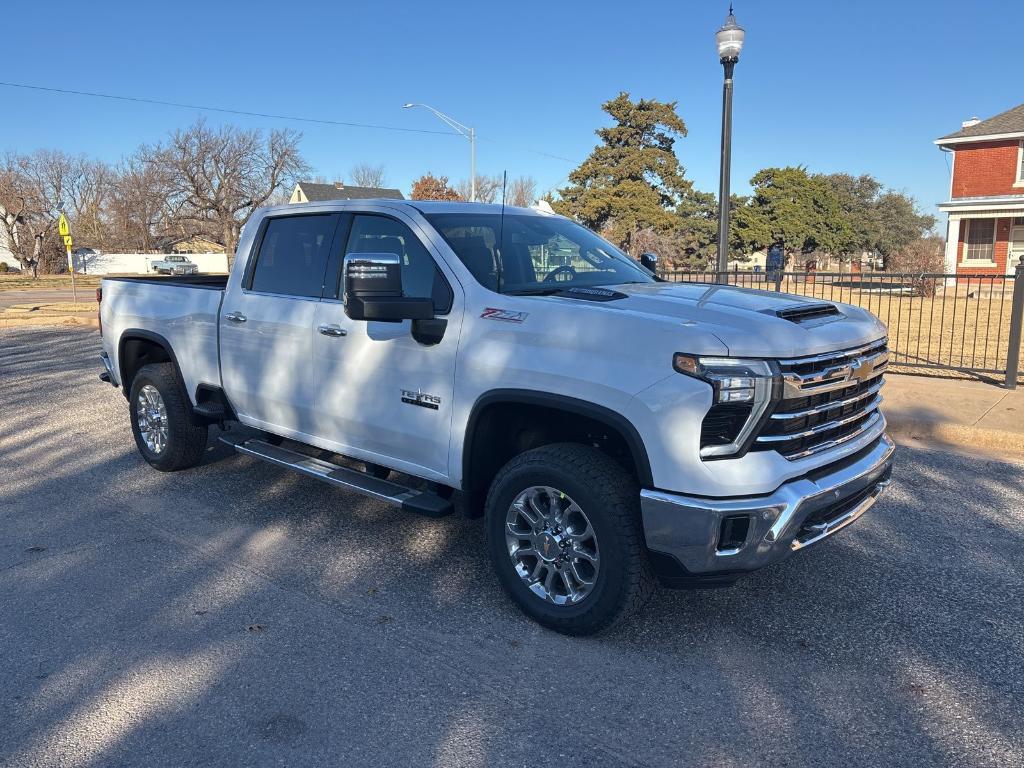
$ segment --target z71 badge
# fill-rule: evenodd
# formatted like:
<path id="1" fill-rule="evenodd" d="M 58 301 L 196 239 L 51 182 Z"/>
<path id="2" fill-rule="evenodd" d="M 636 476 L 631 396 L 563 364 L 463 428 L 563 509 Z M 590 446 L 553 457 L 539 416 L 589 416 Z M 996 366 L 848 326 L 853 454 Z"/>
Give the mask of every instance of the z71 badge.
<path id="1" fill-rule="evenodd" d="M 480 317 L 482 318 L 514 323 L 522 323 L 527 317 L 529 312 L 515 311 L 497 308 L 486 308 L 482 313 Z"/>
<path id="2" fill-rule="evenodd" d="M 407 404 L 414 405 L 434 410 L 438 410 L 441 402 L 441 398 L 418 390 L 416 392 L 402 389 L 401 392 L 401 401 Z"/>

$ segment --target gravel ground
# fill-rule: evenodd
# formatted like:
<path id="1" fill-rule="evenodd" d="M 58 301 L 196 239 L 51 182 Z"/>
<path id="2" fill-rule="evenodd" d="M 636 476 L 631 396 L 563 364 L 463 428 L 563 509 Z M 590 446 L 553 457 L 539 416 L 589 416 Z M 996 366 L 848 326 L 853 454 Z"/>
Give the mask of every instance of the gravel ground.
<path id="1" fill-rule="evenodd" d="M 891 492 L 862 521 L 831 541 L 723 590 L 660 592 L 642 617 L 598 638 L 571 639 L 540 629 L 522 617 L 502 595 L 485 558 L 480 521 L 417 518 L 229 452 L 212 441 L 203 467 L 169 476 L 149 469 L 133 448 L 124 398 L 98 380 L 96 332 L 37 328 L 0 332 L 0 766 L 503 765 L 891 766 L 1024 765 L 1024 466 L 903 448 Z"/>

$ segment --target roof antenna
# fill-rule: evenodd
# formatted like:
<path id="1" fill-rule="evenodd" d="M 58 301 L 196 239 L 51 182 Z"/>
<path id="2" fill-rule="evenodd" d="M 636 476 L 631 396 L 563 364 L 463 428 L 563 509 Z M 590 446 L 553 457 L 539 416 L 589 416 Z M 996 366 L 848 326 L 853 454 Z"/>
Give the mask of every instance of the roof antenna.
<path id="1" fill-rule="evenodd" d="M 503 246 L 503 229 L 505 209 L 507 174 L 507 170 L 503 171 L 502 192 L 502 202 L 500 218 L 498 241 L 496 251 L 498 272 L 497 277 L 497 292 L 501 294 L 501 286 L 503 274 L 503 258 L 502 254 Z"/>

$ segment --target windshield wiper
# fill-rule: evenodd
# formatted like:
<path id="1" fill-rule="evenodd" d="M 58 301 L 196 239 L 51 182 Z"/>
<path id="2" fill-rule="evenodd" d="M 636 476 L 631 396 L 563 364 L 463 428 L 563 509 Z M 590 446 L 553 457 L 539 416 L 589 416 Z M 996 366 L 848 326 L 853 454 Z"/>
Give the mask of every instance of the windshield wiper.
<path id="1" fill-rule="evenodd" d="M 544 295 L 549 295 L 566 290 L 568 289 L 563 286 L 550 286 L 552 287 L 535 288 L 516 290 L 506 290 L 504 294 L 511 295 L 521 295 L 525 296 Z"/>

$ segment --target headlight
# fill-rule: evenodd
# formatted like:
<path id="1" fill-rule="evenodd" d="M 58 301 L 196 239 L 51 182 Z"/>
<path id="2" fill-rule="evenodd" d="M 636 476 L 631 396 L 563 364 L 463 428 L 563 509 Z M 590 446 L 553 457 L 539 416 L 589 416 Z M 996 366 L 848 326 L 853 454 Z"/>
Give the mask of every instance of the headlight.
<path id="1" fill-rule="evenodd" d="M 774 376 L 772 365 L 766 360 L 719 357 L 707 357 L 676 353 L 673 358 L 673 366 L 676 371 L 704 381 L 713 388 L 713 404 L 702 423 L 700 452 L 701 458 L 728 457 L 745 450 L 749 437 L 764 415 L 772 399 Z"/>

